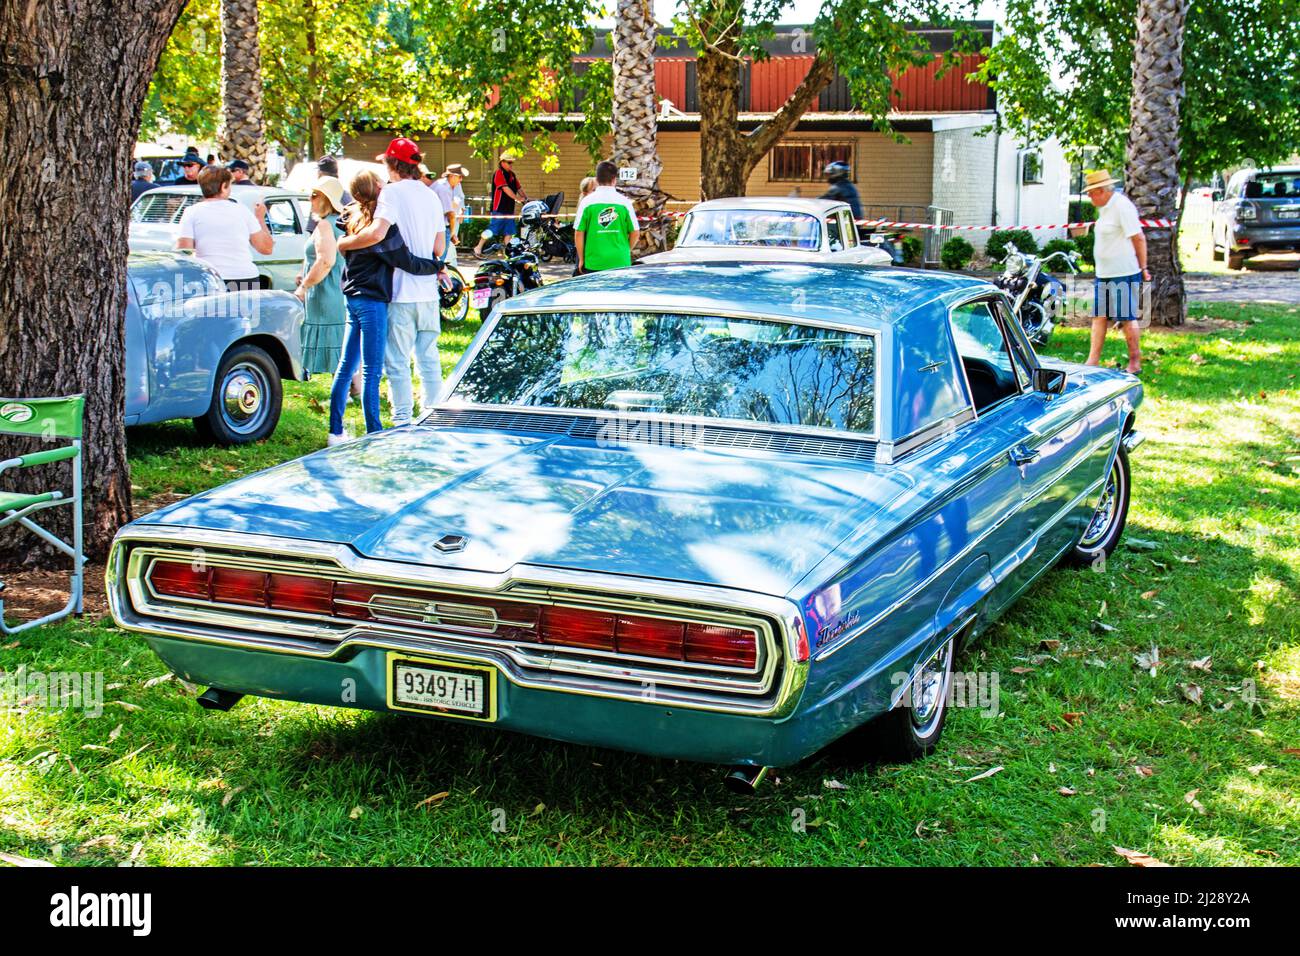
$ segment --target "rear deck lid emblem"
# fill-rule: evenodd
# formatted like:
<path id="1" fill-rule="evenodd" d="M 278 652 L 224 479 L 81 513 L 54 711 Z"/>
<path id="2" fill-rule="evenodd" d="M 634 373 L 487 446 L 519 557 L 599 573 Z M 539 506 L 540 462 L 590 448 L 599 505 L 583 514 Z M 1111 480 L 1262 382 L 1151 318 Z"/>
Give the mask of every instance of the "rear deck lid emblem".
<path id="1" fill-rule="evenodd" d="M 442 536 L 436 541 L 434 545 L 437 550 L 446 553 L 458 552 L 464 550 L 467 543 L 467 539 L 464 535 L 448 533 Z"/>

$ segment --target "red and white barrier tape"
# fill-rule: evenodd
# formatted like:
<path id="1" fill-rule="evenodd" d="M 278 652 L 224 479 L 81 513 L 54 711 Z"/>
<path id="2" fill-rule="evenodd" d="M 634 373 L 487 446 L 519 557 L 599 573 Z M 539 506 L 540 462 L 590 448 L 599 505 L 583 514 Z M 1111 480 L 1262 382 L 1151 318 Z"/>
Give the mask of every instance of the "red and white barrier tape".
<path id="1" fill-rule="evenodd" d="M 857 225 L 869 228 L 951 230 L 973 231 L 1083 229 L 1095 226 L 1095 221 L 1054 224 L 1033 224 L 1004 226 L 924 223 L 895 221 L 884 219 L 861 219 L 855 221 Z M 516 220 L 518 215 L 490 214 L 473 214 L 460 217 L 462 221 L 473 220 Z M 1172 228 L 1176 221 L 1169 219 L 1139 219 L 1140 225 L 1145 228 Z M 638 217 L 639 222 L 649 222 L 661 220 L 684 218 L 689 212 L 665 212 L 657 217 Z M 570 213 L 544 214 L 539 218 L 562 219 L 575 218 L 576 214 Z"/>

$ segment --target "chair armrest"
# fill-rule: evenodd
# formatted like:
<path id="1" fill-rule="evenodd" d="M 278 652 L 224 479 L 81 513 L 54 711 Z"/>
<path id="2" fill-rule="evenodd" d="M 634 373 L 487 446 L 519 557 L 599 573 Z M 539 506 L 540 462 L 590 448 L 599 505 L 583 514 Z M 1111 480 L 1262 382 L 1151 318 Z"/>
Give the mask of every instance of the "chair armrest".
<path id="1" fill-rule="evenodd" d="M 60 448 L 31 453 L 21 456 L 17 459 L 20 467 L 27 467 L 75 458 L 79 455 L 80 449 L 74 446 L 66 446 Z"/>

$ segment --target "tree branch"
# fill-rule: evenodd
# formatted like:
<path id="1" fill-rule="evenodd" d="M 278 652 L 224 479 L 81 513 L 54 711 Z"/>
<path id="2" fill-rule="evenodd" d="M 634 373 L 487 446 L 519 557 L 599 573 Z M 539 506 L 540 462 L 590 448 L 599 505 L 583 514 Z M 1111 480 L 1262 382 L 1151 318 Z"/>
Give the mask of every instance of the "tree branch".
<path id="1" fill-rule="evenodd" d="M 753 168 L 784 135 L 794 129 L 815 98 L 829 85 L 835 74 L 834 60 L 820 50 L 804 79 L 772 118 L 762 123 L 745 137 L 747 171 Z"/>

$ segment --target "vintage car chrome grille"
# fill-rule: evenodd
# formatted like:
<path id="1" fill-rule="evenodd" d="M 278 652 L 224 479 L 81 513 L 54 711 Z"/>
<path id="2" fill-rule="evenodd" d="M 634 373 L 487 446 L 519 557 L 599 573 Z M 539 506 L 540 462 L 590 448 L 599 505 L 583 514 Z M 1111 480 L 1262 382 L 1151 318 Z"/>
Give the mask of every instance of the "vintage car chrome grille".
<path id="1" fill-rule="evenodd" d="M 775 432 L 726 426 L 678 426 L 670 420 L 664 422 L 664 427 L 645 428 L 627 427 L 626 420 L 614 416 L 508 412 L 491 409 L 436 409 L 421 422 L 425 425 L 515 431 L 549 434 L 563 434 L 578 438 L 601 439 L 609 436 L 612 441 L 667 445 L 690 448 L 753 449 L 870 462 L 875 460 L 876 443 L 869 439 L 838 439 L 812 435 Z M 629 417 L 635 422 L 638 417 L 634 414 Z"/>
<path id="2" fill-rule="evenodd" d="M 762 713 L 778 687 L 783 665 L 776 628 L 765 618 L 726 611 L 549 588 L 513 586 L 498 594 L 354 576 L 327 562 L 203 549 L 201 565 L 194 565 L 195 551 L 141 542 L 127 552 L 123 577 L 133 611 L 158 622 L 185 622 L 185 636 L 208 632 L 222 635 L 222 643 L 239 643 L 241 633 L 258 646 L 277 643 L 324 657 L 353 643 L 374 644 L 397 639 L 402 647 L 482 653 L 522 681 L 580 679 L 585 687 L 621 689 L 628 698 L 649 685 L 660 689 L 657 699 L 688 693 L 693 701 L 744 702 L 744 707 Z M 625 630 L 616 629 L 613 648 L 585 638 L 583 628 L 610 617 L 629 623 Z M 700 660 L 701 646 L 724 658 L 740 633 L 752 634 L 751 650 L 733 654 L 729 663 Z M 561 619 L 558 625 L 572 643 L 548 642 L 549 616 L 586 615 L 578 623 Z M 681 646 L 675 657 L 664 656 L 662 633 L 674 634 L 680 628 Z M 329 607 L 329 614 L 307 609 L 314 604 Z"/>

